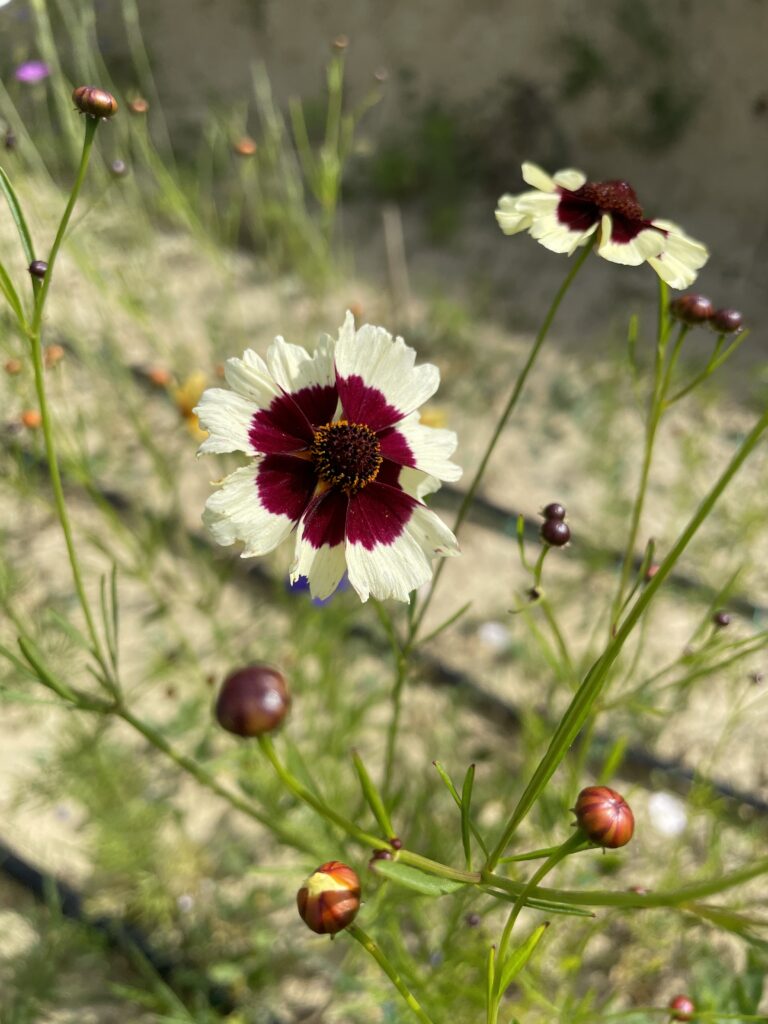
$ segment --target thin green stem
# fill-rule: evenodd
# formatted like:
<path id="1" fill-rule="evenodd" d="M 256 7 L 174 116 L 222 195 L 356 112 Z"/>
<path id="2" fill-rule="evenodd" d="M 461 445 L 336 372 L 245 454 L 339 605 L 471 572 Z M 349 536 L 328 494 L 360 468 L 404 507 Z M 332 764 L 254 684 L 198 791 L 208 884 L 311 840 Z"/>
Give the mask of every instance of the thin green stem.
<path id="1" fill-rule="evenodd" d="M 402 696 L 408 673 L 410 645 L 397 655 L 395 678 L 390 699 L 391 707 L 391 714 L 387 732 L 383 791 L 385 798 L 389 798 L 393 780 L 396 755 L 397 740 L 402 709 Z"/>
<path id="2" fill-rule="evenodd" d="M 488 859 L 485 870 L 492 870 L 503 854 L 518 826 L 525 817 L 560 764 L 589 716 L 594 705 L 606 685 L 610 671 L 629 636 L 666 579 L 730 482 L 757 445 L 768 426 L 768 408 L 759 418 L 713 486 L 700 504 L 655 574 L 629 611 L 606 648 L 589 670 L 557 727 L 546 751 L 510 818 L 499 841 Z"/>
<path id="3" fill-rule="evenodd" d="M 500 437 L 514 410 L 561 304 L 565 296 L 592 249 L 594 242 L 594 237 L 592 242 L 583 247 L 555 295 L 533 343 L 525 363 L 516 380 L 513 388 L 471 482 L 462 500 L 453 525 L 453 531 L 456 535 L 468 514 L 475 496 Z M 438 563 L 429 589 L 411 631 L 410 638 L 415 638 L 431 602 L 446 562 L 444 558 Z"/>
<path id="4" fill-rule="evenodd" d="M 42 351 L 41 326 L 44 309 L 57 257 L 86 174 L 98 120 L 86 116 L 83 148 L 80 163 L 73 187 L 48 257 L 46 274 L 35 294 L 35 303 L 29 334 L 34 371 L 35 387 L 38 400 L 47 461 L 57 515 L 63 532 L 74 585 L 93 646 L 93 652 L 104 674 L 104 683 L 111 692 L 115 692 L 117 687 L 105 655 L 85 589 L 64 494 L 55 445 L 53 426 L 46 392 Z"/>
<path id="5" fill-rule="evenodd" d="M 288 789 L 299 799 L 311 807 L 322 817 L 334 823 L 351 837 L 364 845 L 374 848 L 388 848 L 388 842 L 358 828 L 354 823 L 338 812 L 300 782 L 282 763 L 269 736 L 264 735 L 259 737 L 258 742 L 263 752 L 272 765 L 277 775 Z"/>
<path id="6" fill-rule="evenodd" d="M 422 1024 L 433 1024 L 431 1019 L 408 988 L 394 967 L 381 949 L 370 936 L 354 923 L 345 929 L 376 961 L 400 993 L 408 1006 Z"/>

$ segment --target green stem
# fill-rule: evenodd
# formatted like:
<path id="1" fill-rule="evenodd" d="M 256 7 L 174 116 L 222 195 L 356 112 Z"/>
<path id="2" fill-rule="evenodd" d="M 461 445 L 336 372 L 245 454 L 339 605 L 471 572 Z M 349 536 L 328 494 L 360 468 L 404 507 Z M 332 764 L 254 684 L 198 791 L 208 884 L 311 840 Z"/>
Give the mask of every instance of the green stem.
<path id="1" fill-rule="evenodd" d="M 402 707 L 402 694 L 407 677 L 409 664 L 408 657 L 408 650 L 404 650 L 397 654 L 395 680 L 393 686 L 390 700 L 391 706 L 391 714 L 387 732 L 383 791 L 385 798 L 389 798 L 393 779 L 396 754 L 396 750 Z"/>
<path id="2" fill-rule="evenodd" d="M 768 409 L 766 409 L 743 441 L 727 466 L 699 506 L 653 577 L 630 610 L 605 650 L 589 670 L 557 727 L 546 752 L 518 803 L 486 865 L 486 870 L 492 870 L 503 854 L 519 824 L 523 820 L 558 767 L 584 724 L 606 683 L 611 669 L 629 636 L 641 617 L 726 488 L 758 443 L 768 426 Z"/>
<path id="3" fill-rule="evenodd" d="M 335 810 L 304 786 L 281 762 L 270 737 L 264 734 L 258 738 L 259 745 L 280 779 L 289 790 L 299 799 L 310 806 L 322 817 L 334 823 L 351 837 L 364 845 L 374 848 L 389 848 L 388 842 L 361 830 L 355 824 Z"/>
<path id="4" fill-rule="evenodd" d="M 525 363 L 518 376 L 473 478 L 462 500 L 453 525 L 453 531 L 456 535 L 468 514 L 478 488 L 501 435 L 518 401 L 543 344 L 548 334 L 557 312 L 565 296 L 582 266 L 593 248 L 595 235 L 592 241 L 583 247 L 554 297 L 535 339 Z M 443 559 L 438 562 L 431 584 L 410 634 L 410 640 L 415 637 L 427 611 L 447 560 Z"/>
<path id="5" fill-rule="evenodd" d="M 104 683 L 110 691 L 115 692 L 116 684 L 112 677 L 86 594 L 66 504 L 55 446 L 53 426 L 46 393 L 42 351 L 41 328 L 44 309 L 57 257 L 86 174 L 98 120 L 85 116 L 85 133 L 80 163 L 73 187 L 47 260 L 47 270 L 42 282 L 35 292 L 35 305 L 29 331 L 36 392 L 38 400 L 47 461 L 57 515 L 63 532 L 74 585 L 93 646 L 93 652 L 104 674 Z"/>
<path id="6" fill-rule="evenodd" d="M 379 946 L 374 941 L 371 937 L 358 926 L 353 923 L 346 929 L 374 959 L 388 976 L 418 1020 L 425 1024 L 432 1024 L 432 1021 L 411 992 Z"/>

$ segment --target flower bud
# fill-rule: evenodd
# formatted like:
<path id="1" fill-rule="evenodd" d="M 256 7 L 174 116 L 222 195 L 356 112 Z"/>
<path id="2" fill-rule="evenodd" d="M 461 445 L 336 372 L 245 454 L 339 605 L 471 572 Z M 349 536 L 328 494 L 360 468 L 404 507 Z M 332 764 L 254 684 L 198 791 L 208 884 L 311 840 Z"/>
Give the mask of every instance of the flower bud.
<path id="1" fill-rule="evenodd" d="M 338 52 L 342 52 L 348 48 L 349 44 L 349 37 L 345 34 L 341 34 L 333 39 L 332 45 L 333 49 Z"/>
<path id="2" fill-rule="evenodd" d="M 42 423 L 41 413 L 36 409 L 28 409 L 21 412 L 20 420 L 24 427 L 31 430 L 38 429 Z"/>
<path id="3" fill-rule="evenodd" d="M 696 294 L 686 294 L 675 298 L 669 305 L 670 313 L 677 319 L 689 325 L 699 324 L 708 321 L 714 312 L 714 306 L 710 299 L 702 295 Z"/>
<path id="4" fill-rule="evenodd" d="M 566 516 L 566 509 L 561 503 L 553 502 L 549 504 L 542 510 L 541 515 L 546 519 L 562 521 Z"/>
<path id="5" fill-rule="evenodd" d="M 546 519 L 542 525 L 540 531 L 541 539 L 550 546 L 561 547 L 565 545 L 569 542 L 571 535 L 570 529 L 566 523 L 559 519 Z"/>
<path id="6" fill-rule="evenodd" d="M 90 86 L 81 86 L 73 89 L 72 98 L 76 107 L 80 112 L 97 119 L 106 119 L 114 115 L 118 109 L 117 101 L 112 94 L 104 90 Z"/>
<path id="7" fill-rule="evenodd" d="M 258 146 L 255 140 L 249 136 L 244 136 L 233 142 L 233 149 L 236 154 L 242 157 L 252 157 L 257 153 Z"/>
<path id="8" fill-rule="evenodd" d="M 722 334 L 731 333 L 735 333 L 741 330 L 743 323 L 743 316 L 739 311 L 732 309 L 717 309 L 711 316 L 709 322 L 713 329 Z"/>
<path id="9" fill-rule="evenodd" d="M 712 616 L 712 621 L 716 628 L 726 628 L 731 622 L 731 616 L 726 610 L 719 610 Z"/>
<path id="10" fill-rule="evenodd" d="M 335 934 L 347 927 L 354 919 L 360 907 L 360 882 L 356 873 L 348 866 L 338 861 L 331 861 L 319 866 L 306 880 L 297 893 L 297 903 L 299 914 L 310 929 L 319 934 Z"/>
<path id="11" fill-rule="evenodd" d="M 18 375 L 23 370 L 22 362 L 16 358 L 10 358 L 5 362 L 4 367 L 6 373 L 10 376 Z"/>
<path id="12" fill-rule="evenodd" d="M 46 368 L 51 368 L 58 364 L 65 356 L 65 349 L 60 344 L 51 344 L 45 348 L 43 355 Z"/>
<path id="13" fill-rule="evenodd" d="M 128 172 L 128 168 L 124 160 L 116 159 L 111 162 L 109 170 L 112 176 L 116 178 L 121 178 L 126 176 Z"/>
<path id="14" fill-rule="evenodd" d="M 695 1010 L 695 1006 L 693 1002 L 687 995 L 682 994 L 676 996 L 670 1001 L 669 1006 L 671 1013 L 671 1019 L 675 1021 L 692 1021 Z"/>
<path id="15" fill-rule="evenodd" d="M 621 795 L 608 787 L 599 786 L 584 788 L 579 794 L 574 809 L 578 825 L 588 838 L 597 845 L 613 849 L 626 845 L 632 837 L 634 829 L 634 817 L 629 806 Z"/>
<path id="16" fill-rule="evenodd" d="M 223 683 L 216 702 L 215 713 L 219 724 L 228 731 L 243 737 L 255 737 L 272 731 L 280 725 L 290 708 L 290 698 L 285 679 L 281 673 L 267 665 L 255 664 L 230 673 Z"/>
<path id="17" fill-rule="evenodd" d="M 147 113 L 149 109 L 149 104 L 147 100 L 139 96 L 128 102 L 128 108 L 133 114 L 142 115 Z"/>
<path id="18" fill-rule="evenodd" d="M 40 260 L 34 260 L 29 264 L 28 271 L 32 277 L 41 280 L 44 278 L 48 268 L 47 262 Z"/>

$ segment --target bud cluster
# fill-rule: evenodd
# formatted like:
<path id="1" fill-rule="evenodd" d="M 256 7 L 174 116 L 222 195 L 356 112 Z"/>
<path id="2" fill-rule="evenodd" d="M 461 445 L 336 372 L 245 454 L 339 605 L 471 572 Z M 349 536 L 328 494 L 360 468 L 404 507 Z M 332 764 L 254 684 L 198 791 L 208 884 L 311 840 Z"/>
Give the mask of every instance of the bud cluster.
<path id="1" fill-rule="evenodd" d="M 725 308 L 716 309 L 708 297 L 698 294 L 690 293 L 676 297 L 670 304 L 669 309 L 673 317 L 690 326 L 707 324 L 719 334 L 737 333 L 743 328 L 743 315 L 735 309 Z"/>
<path id="2" fill-rule="evenodd" d="M 565 521 L 566 509 L 562 504 L 553 501 L 541 511 L 544 521 L 540 529 L 540 537 L 545 544 L 556 547 L 562 547 L 570 541 L 571 534 L 570 529 Z"/>

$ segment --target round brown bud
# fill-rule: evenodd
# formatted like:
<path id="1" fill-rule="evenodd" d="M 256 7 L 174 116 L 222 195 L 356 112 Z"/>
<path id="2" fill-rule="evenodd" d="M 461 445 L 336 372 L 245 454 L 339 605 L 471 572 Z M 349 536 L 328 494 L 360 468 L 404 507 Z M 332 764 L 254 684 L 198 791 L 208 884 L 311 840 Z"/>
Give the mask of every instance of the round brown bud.
<path id="1" fill-rule="evenodd" d="M 226 678 L 219 692 L 215 708 L 216 717 L 220 725 L 229 732 L 244 737 L 255 737 L 271 731 L 278 727 L 288 712 L 290 705 L 290 698 L 285 679 L 281 673 L 266 665 L 256 664 L 235 671 Z"/>
<path id="2" fill-rule="evenodd" d="M 675 298 L 669 305 L 670 313 L 676 318 L 689 325 L 699 324 L 708 321 L 714 312 L 714 306 L 710 299 L 700 294 L 686 294 Z"/>
<path id="3" fill-rule="evenodd" d="M 117 178 L 121 178 L 126 176 L 128 172 L 128 168 L 124 160 L 116 159 L 110 163 L 110 172 L 113 177 Z"/>
<path id="4" fill-rule="evenodd" d="M 717 309 L 711 316 L 709 321 L 712 328 L 722 334 L 739 332 L 743 324 L 743 315 L 738 311 L 734 309 Z"/>
<path id="5" fill-rule="evenodd" d="M 388 860 L 393 860 L 393 855 L 389 850 L 383 849 L 376 849 L 369 860 L 368 865 L 369 869 L 375 870 L 375 865 L 377 861 Z"/>
<path id="6" fill-rule="evenodd" d="M 41 413 L 36 409 L 28 409 L 21 412 L 20 420 L 23 426 L 31 430 L 38 429 L 42 423 Z"/>
<path id="7" fill-rule="evenodd" d="M 339 52 L 341 52 L 347 49 L 349 45 L 349 37 L 345 34 L 340 34 L 333 40 L 332 45 L 333 49 Z"/>
<path id="8" fill-rule="evenodd" d="M 257 153 L 258 146 L 255 140 L 249 136 L 244 136 L 233 142 L 233 149 L 236 154 L 242 157 L 252 157 Z"/>
<path id="9" fill-rule="evenodd" d="M 140 96 L 128 101 L 128 109 L 134 114 L 139 115 L 143 115 L 147 113 L 149 109 L 149 104 L 147 100 Z"/>
<path id="10" fill-rule="evenodd" d="M 606 786 L 586 787 L 579 793 L 574 810 L 578 825 L 588 838 L 597 845 L 613 849 L 626 845 L 632 837 L 634 829 L 634 816 L 629 806 L 620 794 Z"/>
<path id="11" fill-rule="evenodd" d="M 58 364 L 65 356 L 65 349 L 60 344 L 53 344 L 46 347 L 43 354 L 44 356 L 44 363 L 47 368 L 51 368 Z"/>
<path id="12" fill-rule="evenodd" d="M 80 86 L 73 89 L 72 98 L 76 107 L 80 112 L 97 119 L 106 119 L 117 113 L 118 103 L 112 94 L 104 90 L 90 86 Z"/>
<path id="13" fill-rule="evenodd" d="M 158 388 L 167 388 L 170 384 L 172 380 L 172 376 L 169 370 L 163 367 L 153 366 L 146 371 L 147 378 L 151 384 Z"/>
<path id="14" fill-rule="evenodd" d="M 546 519 L 542 525 L 540 531 L 541 539 L 550 546 L 561 547 L 565 545 L 569 542 L 571 535 L 570 529 L 566 523 L 559 519 Z"/>
<path id="15" fill-rule="evenodd" d="M 670 1001 L 669 1006 L 671 1013 L 671 1019 L 675 1021 L 691 1021 L 695 1012 L 695 1006 L 693 1002 L 687 995 L 682 994 L 676 996 Z"/>
<path id="16" fill-rule="evenodd" d="M 348 866 L 338 861 L 330 861 L 319 866 L 306 880 L 297 893 L 297 903 L 299 914 L 310 929 L 319 934 L 335 934 L 347 927 L 357 915 L 360 905 L 360 882 L 356 873 Z"/>
<path id="17" fill-rule="evenodd" d="M 566 509 L 562 504 L 555 502 L 549 504 L 542 510 L 541 515 L 546 519 L 557 520 L 561 521 L 565 519 L 566 515 Z"/>
<path id="18" fill-rule="evenodd" d="M 731 616 L 726 610 L 719 610 L 713 614 L 712 623 L 718 628 L 726 628 L 731 622 Z"/>
<path id="19" fill-rule="evenodd" d="M 23 370 L 22 362 L 16 358 L 10 358 L 5 362 L 4 367 L 6 373 L 10 376 L 18 375 Z"/>
<path id="20" fill-rule="evenodd" d="M 34 260 L 29 264 L 28 271 L 32 277 L 41 280 L 44 278 L 48 268 L 47 262 L 40 260 Z"/>

